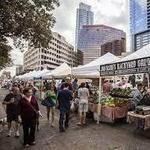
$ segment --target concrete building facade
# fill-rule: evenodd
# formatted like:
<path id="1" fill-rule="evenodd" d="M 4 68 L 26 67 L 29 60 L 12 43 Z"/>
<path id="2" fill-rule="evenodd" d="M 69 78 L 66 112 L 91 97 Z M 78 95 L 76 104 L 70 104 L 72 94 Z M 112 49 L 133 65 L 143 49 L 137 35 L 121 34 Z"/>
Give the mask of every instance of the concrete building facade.
<path id="1" fill-rule="evenodd" d="M 52 70 L 59 66 L 63 63 L 65 62 L 66 63 L 70 66 L 72 67 L 80 65 L 82 65 L 82 59 L 83 54 L 79 50 L 76 52 L 74 51 L 74 47 L 66 41 L 66 39 L 61 35 L 55 32 L 53 32 L 52 35 L 52 39 L 50 43 L 49 44 L 49 49 L 30 49 L 24 53 L 24 70 L 38 70 L 46 68 L 50 70 Z"/>
<path id="2" fill-rule="evenodd" d="M 20 65 L 16 67 L 16 75 L 19 75 L 23 73 L 24 71 L 23 65 Z"/>

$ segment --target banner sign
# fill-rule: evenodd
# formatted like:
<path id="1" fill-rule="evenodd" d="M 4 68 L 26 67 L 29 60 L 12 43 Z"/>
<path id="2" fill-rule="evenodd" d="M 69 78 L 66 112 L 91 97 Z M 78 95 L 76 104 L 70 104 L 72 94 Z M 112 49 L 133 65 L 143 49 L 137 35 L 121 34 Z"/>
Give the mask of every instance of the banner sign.
<path id="1" fill-rule="evenodd" d="M 121 75 L 131 74 L 146 73 L 150 73 L 150 57 L 146 57 L 148 58 L 142 58 L 134 60 L 122 62 L 115 63 L 113 64 L 109 64 L 100 66 L 100 75 L 102 76 L 106 76 Z"/>

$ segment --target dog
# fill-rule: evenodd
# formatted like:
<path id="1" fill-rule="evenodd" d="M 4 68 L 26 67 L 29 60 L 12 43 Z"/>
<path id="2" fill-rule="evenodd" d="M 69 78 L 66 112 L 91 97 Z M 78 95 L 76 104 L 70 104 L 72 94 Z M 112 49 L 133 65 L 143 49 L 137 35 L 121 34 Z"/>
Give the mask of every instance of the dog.
<path id="1" fill-rule="evenodd" d="M 0 131 L 1 133 L 4 129 L 5 125 L 7 125 L 7 118 L 6 117 L 1 119 L 0 120 Z"/>

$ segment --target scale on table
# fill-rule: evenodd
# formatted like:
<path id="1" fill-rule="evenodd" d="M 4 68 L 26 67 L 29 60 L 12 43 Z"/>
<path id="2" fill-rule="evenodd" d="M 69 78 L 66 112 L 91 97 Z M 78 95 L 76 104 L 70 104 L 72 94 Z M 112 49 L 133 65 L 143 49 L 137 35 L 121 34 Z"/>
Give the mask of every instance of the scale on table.
<path id="1" fill-rule="evenodd" d="M 142 105 L 143 106 L 137 106 L 135 110 L 136 113 L 142 115 L 150 115 L 150 106 L 146 106 Z"/>

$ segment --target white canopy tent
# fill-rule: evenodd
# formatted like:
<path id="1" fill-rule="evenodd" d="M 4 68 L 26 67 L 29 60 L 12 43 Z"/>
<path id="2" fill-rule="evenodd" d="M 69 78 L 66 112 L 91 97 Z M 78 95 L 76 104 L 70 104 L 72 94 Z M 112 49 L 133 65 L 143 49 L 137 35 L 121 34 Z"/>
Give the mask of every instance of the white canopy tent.
<path id="1" fill-rule="evenodd" d="M 50 73 L 51 73 L 51 71 L 46 69 L 42 70 L 38 72 L 36 72 L 38 73 L 34 75 L 33 78 L 40 78 L 44 76 L 45 74 Z"/>
<path id="2" fill-rule="evenodd" d="M 23 75 L 17 76 L 16 78 L 24 80 L 33 80 L 35 78 L 39 78 L 43 76 L 45 74 L 51 71 L 48 70 L 46 69 L 42 70 L 41 72 L 41 70 L 35 71 L 37 70 L 31 71 L 30 72 Z"/>
<path id="3" fill-rule="evenodd" d="M 26 77 L 30 74 L 31 74 L 32 71 L 29 72 L 24 74 L 16 77 L 16 78 L 24 80 L 25 78 L 26 80 Z"/>
<path id="4" fill-rule="evenodd" d="M 85 65 L 77 67 L 72 69 L 72 73 L 74 76 L 81 77 L 87 76 L 88 78 L 88 76 L 92 78 L 99 78 L 100 65 L 106 64 L 120 60 L 119 59 L 118 57 L 110 53 L 108 53 L 100 57 Z"/>
<path id="5" fill-rule="evenodd" d="M 71 67 L 70 67 L 65 63 L 62 64 L 52 71 L 44 75 L 43 74 L 43 78 L 53 78 L 51 77 L 58 78 L 64 77 L 70 75 L 71 75 Z"/>
<path id="6" fill-rule="evenodd" d="M 22 77 L 21 78 L 21 79 L 28 80 L 32 80 L 36 74 L 38 74 L 39 71 L 34 71 L 36 70 L 32 71 L 26 74 Z"/>
<path id="7" fill-rule="evenodd" d="M 122 62 L 126 61 L 133 60 L 141 58 L 150 57 L 150 44 L 147 45 L 142 48 L 127 56 L 123 58 L 116 62 Z"/>

